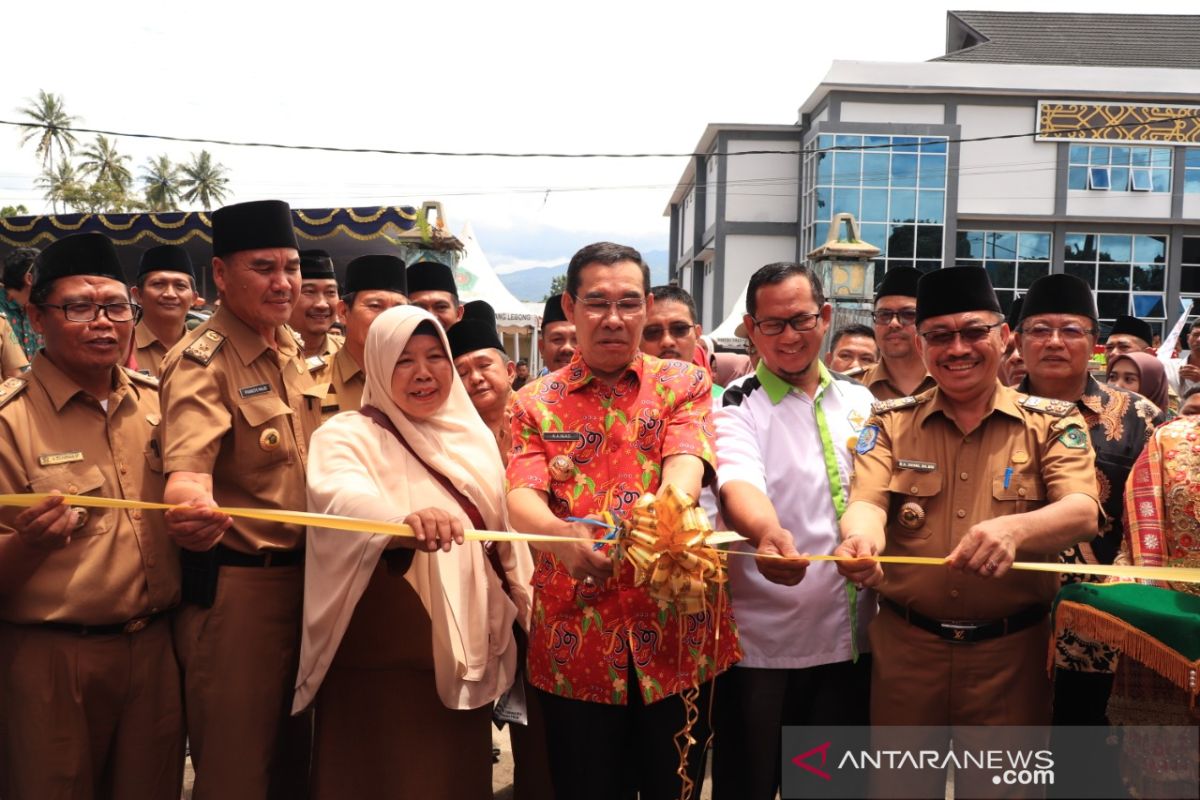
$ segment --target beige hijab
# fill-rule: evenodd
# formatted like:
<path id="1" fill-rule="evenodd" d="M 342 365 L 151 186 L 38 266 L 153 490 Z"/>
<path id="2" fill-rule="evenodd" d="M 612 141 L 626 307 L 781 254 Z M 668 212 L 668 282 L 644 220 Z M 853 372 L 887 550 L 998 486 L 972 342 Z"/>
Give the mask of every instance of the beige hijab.
<path id="1" fill-rule="evenodd" d="M 527 547 L 494 543 L 512 588 L 513 598 L 506 596 L 481 543 L 469 541 L 444 553 L 417 552 L 406 575 L 431 618 L 437 691 L 447 708 L 476 708 L 494 700 L 510 686 L 517 673 L 513 620 L 528 626 L 532 561 Z M 448 400 L 434 415 L 422 420 L 411 420 L 393 403 L 390 384 L 395 364 L 418 325 L 428 320 L 435 325 L 447 354 L 450 346 L 433 316 L 411 305 L 387 310 L 372 323 L 365 346 L 366 385 L 362 403 L 382 410 L 420 458 L 443 475 L 478 508 L 489 530 L 505 530 L 504 471 L 494 438 L 471 404 L 465 389 L 454 370 Z M 467 527 L 474 527 L 453 497 L 393 435 L 357 411 L 346 411 L 323 424 L 312 436 L 308 469 L 309 511 L 398 522 L 414 510 L 434 506 L 451 513 Z M 389 536 L 309 528 L 307 539 L 303 634 L 294 712 L 310 706 L 385 546 L 391 541 Z"/>

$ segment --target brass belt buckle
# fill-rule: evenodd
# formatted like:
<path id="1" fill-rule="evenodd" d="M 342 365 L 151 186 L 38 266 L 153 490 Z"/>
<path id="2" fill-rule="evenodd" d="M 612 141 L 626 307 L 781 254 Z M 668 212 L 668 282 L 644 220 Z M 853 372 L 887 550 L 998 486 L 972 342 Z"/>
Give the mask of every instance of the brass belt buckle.
<path id="1" fill-rule="evenodd" d="M 971 640 L 967 638 L 968 634 L 982 627 L 978 624 L 965 623 L 957 621 L 947 621 L 938 623 L 943 630 L 949 630 L 953 638 L 949 641 L 966 643 Z"/>

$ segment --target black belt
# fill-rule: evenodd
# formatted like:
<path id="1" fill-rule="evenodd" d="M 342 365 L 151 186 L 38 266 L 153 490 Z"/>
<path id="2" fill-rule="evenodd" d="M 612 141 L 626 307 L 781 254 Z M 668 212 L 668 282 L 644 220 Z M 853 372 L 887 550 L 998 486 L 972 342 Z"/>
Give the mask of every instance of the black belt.
<path id="1" fill-rule="evenodd" d="M 73 623 L 52 621 L 37 623 L 38 627 L 70 633 L 80 636 L 106 636 L 137 633 L 145 628 L 165 612 L 156 612 L 156 613 L 132 619 L 126 622 L 101 625 L 85 625 Z"/>
<path id="2" fill-rule="evenodd" d="M 245 567 L 276 567 L 291 566 L 303 564 L 304 558 L 304 549 L 262 551 L 252 554 L 243 553 L 221 545 L 216 545 L 216 563 L 222 566 Z"/>
<path id="3" fill-rule="evenodd" d="M 1014 633 L 1037 624 L 1047 617 L 1048 609 L 1042 606 L 1033 606 L 1002 619 L 985 621 L 940 620 L 926 616 L 886 598 L 880 598 L 880 604 L 898 615 L 911 625 L 927 631 L 943 639 L 957 643 L 971 643 L 983 641 Z"/>

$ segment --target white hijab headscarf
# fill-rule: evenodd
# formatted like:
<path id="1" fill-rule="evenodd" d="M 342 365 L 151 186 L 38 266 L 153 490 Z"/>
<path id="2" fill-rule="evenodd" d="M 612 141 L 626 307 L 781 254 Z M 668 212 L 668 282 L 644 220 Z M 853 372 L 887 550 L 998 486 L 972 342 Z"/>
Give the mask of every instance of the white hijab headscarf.
<path id="1" fill-rule="evenodd" d="M 496 699 L 511 685 L 517 673 L 514 620 L 528 626 L 532 561 L 527 545 L 494 544 L 513 593 L 506 596 L 481 542 L 469 541 L 446 552 L 417 552 L 405 577 L 420 597 L 431 621 L 435 675 L 439 697 L 448 708 L 476 708 Z M 430 321 L 449 355 L 447 338 L 433 316 L 414 306 L 399 306 L 382 313 L 372 324 L 366 340 L 364 406 L 373 406 L 384 412 L 420 459 L 443 475 L 478 508 L 488 529 L 505 530 L 504 469 L 492 434 L 473 407 L 458 375 L 452 368 L 448 400 L 431 416 L 417 421 L 404 414 L 391 398 L 391 378 L 397 361 L 419 324 Z M 474 526 L 453 497 L 391 433 L 358 411 L 347 411 L 326 422 L 313 434 L 308 465 L 309 511 L 398 522 L 414 511 L 434 506 L 448 512 L 468 528 Z M 310 528 L 307 537 L 303 635 L 294 709 L 297 713 L 312 703 L 390 536 Z"/>

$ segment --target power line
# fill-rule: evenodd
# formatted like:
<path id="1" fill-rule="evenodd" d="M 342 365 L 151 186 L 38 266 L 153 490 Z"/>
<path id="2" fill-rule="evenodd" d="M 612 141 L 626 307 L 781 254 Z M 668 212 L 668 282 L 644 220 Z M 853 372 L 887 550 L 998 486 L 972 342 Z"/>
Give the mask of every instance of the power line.
<path id="1" fill-rule="evenodd" d="M 411 156 L 483 158 L 635 159 L 757 155 L 794 155 L 851 150 L 889 149 L 905 152 L 904 148 L 929 143 L 959 144 L 1036 137 L 1045 133 L 1040 130 L 1030 132 L 952 139 L 914 137 L 917 142 L 902 144 L 850 145 L 792 150 L 747 150 L 734 153 L 576 153 L 412 150 L 242 141 L 149 133 L 125 132 L 94 128 L 53 126 L 43 123 L 0 120 L 0 125 L 28 128 L 40 128 L 139 139 L 150 139 L 184 143 L 304 151 Z M 1156 119 L 1150 122 L 1134 121 L 1095 126 L 1087 126 L 1055 131 L 1056 134 L 1093 132 L 1130 127 L 1153 126 L 1179 121 L 1200 119 L 1200 112 Z"/>

